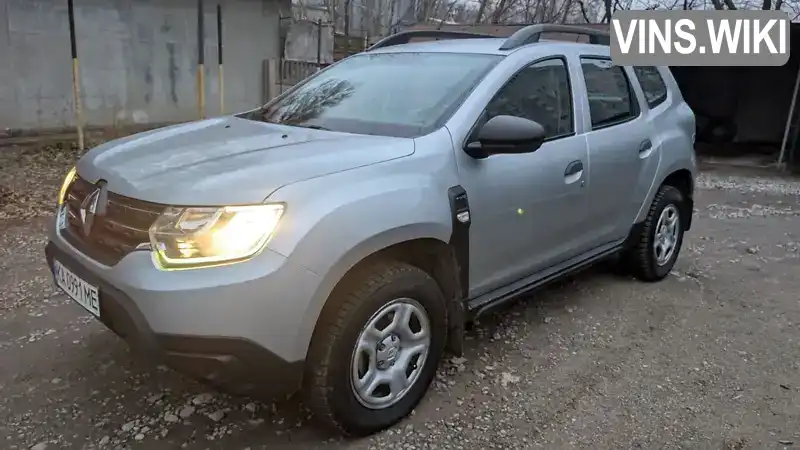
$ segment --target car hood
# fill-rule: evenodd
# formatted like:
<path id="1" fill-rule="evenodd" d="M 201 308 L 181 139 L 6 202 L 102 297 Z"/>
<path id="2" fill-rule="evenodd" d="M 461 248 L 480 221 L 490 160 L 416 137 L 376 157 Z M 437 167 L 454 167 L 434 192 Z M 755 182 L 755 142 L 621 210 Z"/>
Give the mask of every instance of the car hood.
<path id="1" fill-rule="evenodd" d="M 204 205 L 235 205 L 261 202 L 277 189 L 287 184 L 406 156 L 414 152 L 414 141 L 410 139 L 349 134 L 270 124 L 233 117 L 223 117 L 167 127 L 134 135 L 98 146 L 82 157 L 77 166 L 79 175 L 90 182 L 105 180 L 111 192 L 138 199 L 162 204 L 191 206 Z"/>

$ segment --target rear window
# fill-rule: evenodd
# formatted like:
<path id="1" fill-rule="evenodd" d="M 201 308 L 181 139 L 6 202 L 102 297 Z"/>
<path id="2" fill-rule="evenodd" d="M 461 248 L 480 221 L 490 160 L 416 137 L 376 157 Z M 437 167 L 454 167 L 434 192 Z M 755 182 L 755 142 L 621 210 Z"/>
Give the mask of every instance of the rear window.
<path id="1" fill-rule="evenodd" d="M 652 66 L 637 66 L 633 68 L 637 78 L 643 91 L 649 107 L 653 108 L 664 102 L 667 97 L 667 88 L 657 68 Z"/>
<path id="2" fill-rule="evenodd" d="M 631 88 L 627 75 L 622 67 L 613 65 L 611 61 L 605 58 L 581 57 L 581 66 L 584 76 L 589 104 L 592 128 L 597 129 L 615 125 L 629 120 L 639 115 L 638 104 Z"/>
<path id="3" fill-rule="evenodd" d="M 254 112 L 247 114 L 245 118 L 273 123 L 361 134 L 385 135 L 399 137 L 416 137 L 426 134 L 443 125 L 478 83 L 503 57 L 498 55 L 442 53 L 365 53 L 348 58 L 310 78 L 284 96 Z"/>

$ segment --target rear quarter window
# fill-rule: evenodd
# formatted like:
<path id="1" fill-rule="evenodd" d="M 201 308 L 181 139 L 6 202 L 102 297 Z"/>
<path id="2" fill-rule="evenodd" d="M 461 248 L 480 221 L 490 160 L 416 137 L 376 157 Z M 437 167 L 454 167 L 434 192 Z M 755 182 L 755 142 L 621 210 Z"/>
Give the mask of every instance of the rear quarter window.
<path id="1" fill-rule="evenodd" d="M 584 77 L 589 105 L 592 129 L 604 128 L 622 123 L 637 117 L 639 113 L 638 101 L 632 89 L 627 75 L 622 67 L 613 65 L 610 59 L 602 57 L 588 57 L 581 57 L 581 67 Z"/>
<path id="2" fill-rule="evenodd" d="M 657 106 L 665 101 L 667 97 L 667 88 L 663 79 L 658 69 L 652 66 L 637 66 L 633 68 L 642 89 L 648 105 L 651 109 Z"/>

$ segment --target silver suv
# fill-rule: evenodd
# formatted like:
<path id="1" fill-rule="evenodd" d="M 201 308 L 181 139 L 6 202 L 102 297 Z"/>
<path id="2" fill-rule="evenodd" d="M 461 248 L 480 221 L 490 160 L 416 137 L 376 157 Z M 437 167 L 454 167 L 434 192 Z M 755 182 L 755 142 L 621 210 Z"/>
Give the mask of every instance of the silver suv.
<path id="1" fill-rule="evenodd" d="M 613 257 L 636 277 L 651 282 L 669 274 L 692 220 L 695 167 L 693 147 L 695 120 L 667 67 L 622 67 L 611 64 L 606 34 L 588 29 L 536 24 L 506 39 L 454 32 L 408 32 L 395 35 L 320 72 L 257 110 L 154 130 L 103 144 L 84 155 L 64 181 L 46 255 L 58 286 L 133 347 L 147 351 L 184 374 L 235 393 L 270 396 L 301 391 L 318 419 L 346 434 L 365 435 L 392 425 L 411 412 L 427 391 L 445 349 L 460 355 L 465 324 L 486 310 L 596 262 Z M 539 40 L 543 32 L 588 34 L 590 44 Z M 409 42 L 417 36 L 444 40 Z"/>

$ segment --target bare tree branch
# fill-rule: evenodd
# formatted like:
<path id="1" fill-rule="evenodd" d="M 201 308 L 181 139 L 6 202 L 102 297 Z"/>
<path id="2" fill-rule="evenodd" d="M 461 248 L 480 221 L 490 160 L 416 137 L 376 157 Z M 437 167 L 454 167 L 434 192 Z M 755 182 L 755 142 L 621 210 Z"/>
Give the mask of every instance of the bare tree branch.
<path id="1" fill-rule="evenodd" d="M 719 10 L 723 10 L 724 8 L 723 4 L 722 4 L 721 0 L 711 0 L 712 3 L 714 7 L 714 9 Z"/>
<path id="2" fill-rule="evenodd" d="M 480 0 L 480 4 L 474 24 L 480 24 L 484 15 L 488 1 L 489 0 Z"/>
<path id="3" fill-rule="evenodd" d="M 582 17 L 586 23 L 591 23 L 591 21 L 588 15 L 585 4 L 582 0 L 577 0 L 577 4 L 579 5 L 580 12 L 582 16 Z"/>
<path id="4" fill-rule="evenodd" d="M 676 9 L 681 0 L 674 0 L 671 6 L 670 6 L 665 9 L 672 10 Z M 656 7 L 659 5 L 655 4 Z"/>
<path id="5" fill-rule="evenodd" d="M 505 12 L 507 7 L 507 0 L 499 0 L 499 3 L 496 8 L 492 15 L 491 23 L 495 24 L 499 23 L 502 16 Z"/>
<path id="6" fill-rule="evenodd" d="M 444 16 L 437 27 L 437 29 L 441 29 L 441 27 L 444 23 L 445 21 L 449 19 L 451 13 L 457 2 L 456 0 L 455 0 L 450 3 Z"/>
<path id="7" fill-rule="evenodd" d="M 567 22 L 570 12 L 571 14 L 572 7 L 574 3 L 574 0 L 564 0 L 562 10 L 560 14 L 561 18 L 558 23 L 564 24 Z"/>

